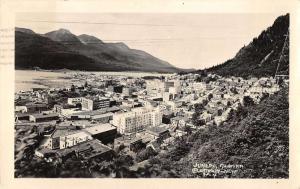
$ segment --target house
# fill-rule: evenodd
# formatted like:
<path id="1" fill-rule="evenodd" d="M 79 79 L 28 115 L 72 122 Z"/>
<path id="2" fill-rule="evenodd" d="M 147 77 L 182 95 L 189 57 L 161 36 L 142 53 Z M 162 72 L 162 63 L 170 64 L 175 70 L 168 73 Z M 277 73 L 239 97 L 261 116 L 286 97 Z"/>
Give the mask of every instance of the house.
<path id="1" fill-rule="evenodd" d="M 176 138 L 177 137 L 181 137 L 188 134 L 187 133 L 187 132 L 180 129 L 177 129 L 175 133 Z"/>
<path id="2" fill-rule="evenodd" d="M 171 126 L 175 126 L 180 128 L 184 127 L 189 120 L 189 118 L 182 116 L 179 116 L 171 118 Z"/>
<path id="3" fill-rule="evenodd" d="M 200 116 L 200 118 L 204 120 L 205 124 L 206 123 L 212 120 L 212 114 L 207 112 L 208 111 L 204 111 Z"/>

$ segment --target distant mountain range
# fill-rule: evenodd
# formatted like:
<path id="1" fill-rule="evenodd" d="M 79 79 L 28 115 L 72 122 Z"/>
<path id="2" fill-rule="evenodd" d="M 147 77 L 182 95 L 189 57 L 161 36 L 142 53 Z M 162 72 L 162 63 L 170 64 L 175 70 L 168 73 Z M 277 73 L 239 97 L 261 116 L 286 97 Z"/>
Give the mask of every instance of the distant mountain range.
<path id="1" fill-rule="evenodd" d="M 263 31 L 258 37 L 253 39 L 251 43 L 241 48 L 234 58 L 228 60 L 222 64 L 209 68 L 205 70 L 199 70 L 196 72 L 203 72 L 203 71 L 215 73 L 222 76 L 232 76 L 249 77 L 256 76 L 254 77 L 274 76 L 278 67 L 277 74 L 284 74 L 288 75 L 289 73 L 289 14 L 278 17 L 275 21 L 272 26 Z M 279 60 L 282 53 L 282 57 L 279 66 L 278 65 Z M 286 48 L 283 47 L 286 40 Z"/>
<path id="2" fill-rule="evenodd" d="M 49 69 L 53 70 L 60 69 L 81 70 L 90 71 L 131 71 L 154 72 L 173 72 L 191 71 L 194 69 L 180 69 L 143 51 L 129 48 L 125 43 L 106 43 L 96 37 L 90 35 L 84 34 L 77 36 L 73 34 L 68 30 L 64 29 L 49 32 L 45 34 L 38 34 L 29 29 L 23 28 L 15 28 L 15 69 L 32 69 L 36 67 L 43 69 Z"/>

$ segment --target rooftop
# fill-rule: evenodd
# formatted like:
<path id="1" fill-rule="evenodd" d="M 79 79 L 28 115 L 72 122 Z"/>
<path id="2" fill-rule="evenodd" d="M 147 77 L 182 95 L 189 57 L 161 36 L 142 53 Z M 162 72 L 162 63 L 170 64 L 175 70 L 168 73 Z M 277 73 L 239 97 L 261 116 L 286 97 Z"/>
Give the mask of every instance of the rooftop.
<path id="1" fill-rule="evenodd" d="M 112 107 L 106 108 L 97 109 L 97 110 L 88 111 L 84 111 L 76 113 L 71 114 L 75 116 L 78 115 L 92 115 L 90 116 L 104 114 L 106 113 L 120 110 L 121 109 L 115 106 Z"/>
<path id="2" fill-rule="evenodd" d="M 57 129 L 52 133 L 51 138 L 55 138 L 68 135 L 74 134 L 79 132 L 83 132 L 81 130 L 77 130 L 72 128 L 73 129 Z"/>
<path id="3" fill-rule="evenodd" d="M 178 116 L 171 118 L 171 120 L 175 120 L 179 121 L 182 120 L 186 122 L 190 120 L 188 117 L 181 116 Z"/>
<path id="4" fill-rule="evenodd" d="M 158 136 L 163 133 L 168 132 L 167 125 L 163 124 L 164 125 L 153 127 L 148 127 L 146 130 L 147 133 L 152 134 Z"/>
<path id="5" fill-rule="evenodd" d="M 110 124 L 106 123 L 107 124 L 101 124 L 99 125 L 86 128 L 84 130 L 93 135 L 105 132 L 116 129 L 116 127 L 115 127 Z"/>
<path id="6" fill-rule="evenodd" d="M 58 114 L 32 114 L 30 115 L 36 118 L 41 118 L 54 117 L 58 117 Z"/>
<path id="7" fill-rule="evenodd" d="M 111 151 L 112 149 L 107 146 L 103 144 L 98 140 L 97 139 L 93 139 L 93 140 L 83 142 L 70 148 L 68 148 L 57 150 L 57 152 L 60 156 L 64 156 L 75 151 L 79 153 L 84 159 L 88 159 L 104 153 Z"/>

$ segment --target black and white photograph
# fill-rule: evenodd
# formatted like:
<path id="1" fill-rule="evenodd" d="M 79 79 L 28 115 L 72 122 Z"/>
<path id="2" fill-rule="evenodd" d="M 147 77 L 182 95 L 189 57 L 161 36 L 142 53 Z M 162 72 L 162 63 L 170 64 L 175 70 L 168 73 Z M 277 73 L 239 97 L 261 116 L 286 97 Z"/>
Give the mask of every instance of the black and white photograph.
<path id="1" fill-rule="evenodd" d="M 232 13 L 137 13 L 118 12 L 112 13 L 52 12 L 21 12 L 15 15 L 14 37 L 15 41 L 14 70 L 15 77 L 14 106 L 14 178 L 100 178 L 147 178 L 248 179 L 289 179 L 289 133 L 289 128 L 290 12 Z"/>

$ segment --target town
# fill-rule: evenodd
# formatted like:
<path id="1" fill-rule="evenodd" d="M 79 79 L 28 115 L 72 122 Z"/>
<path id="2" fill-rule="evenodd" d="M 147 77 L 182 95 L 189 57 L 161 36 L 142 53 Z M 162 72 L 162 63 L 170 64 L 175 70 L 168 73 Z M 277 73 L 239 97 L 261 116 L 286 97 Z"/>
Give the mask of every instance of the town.
<path id="1" fill-rule="evenodd" d="M 175 139 L 192 133 L 201 131 L 213 126 L 219 126 L 229 118 L 233 112 L 249 103 L 259 103 L 262 99 L 279 91 L 281 86 L 278 78 L 268 77 L 244 79 L 240 77 L 223 77 L 213 74 L 202 75 L 193 73 L 185 74 L 175 74 L 164 76 L 131 77 L 127 76 L 97 76 L 91 73 L 75 73 L 72 77 L 85 81 L 83 85 L 73 85 L 62 88 L 34 88 L 30 91 L 21 91 L 15 94 L 15 131 L 16 135 L 15 154 L 15 165 L 21 162 L 25 152 L 32 151 L 34 158 L 42 159 L 49 163 L 58 159 L 63 162 L 73 155 L 83 161 L 95 160 L 100 161 L 111 159 L 117 151 L 122 150 L 133 158 L 135 163 L 132 167 L 137 166 L 148 158 L 145 154 L 141 157 L 142 151 L 150 151 L 156 154 L 168 152 L 168 148 L 172 147 Z M 288 79 L 284 78 L 280 81 L 288 85 Z"/>

